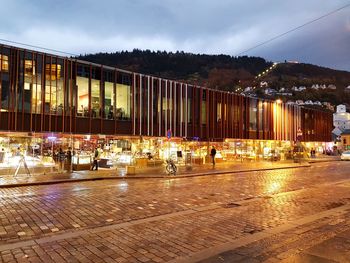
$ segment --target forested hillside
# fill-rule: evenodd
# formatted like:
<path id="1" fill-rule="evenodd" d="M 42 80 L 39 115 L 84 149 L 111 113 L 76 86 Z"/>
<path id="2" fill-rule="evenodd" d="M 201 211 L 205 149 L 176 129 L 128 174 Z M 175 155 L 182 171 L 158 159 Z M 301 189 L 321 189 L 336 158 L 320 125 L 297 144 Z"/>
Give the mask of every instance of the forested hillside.
<path id="1" fill-rule="evenodd" d="M 80 59 L 106 65 L 117 67 L 123 69 L 164 78 L 172 79 L 209 87 L 215 89 L 239 92 L 246 95 L 268 97 L 272 98 L 279 97 L 286 101 L 291 99 L 318 100 L 328 101 L 334 105 L 341 103 L 350 103 L 350 88 L 346 89 L 350 84 L 350 72 L 335 70 L 308 64 L 282 62 L 268 72 L 265 70 L 272 67 L 273 63 L 259 57 L 250 57 L 246 56 L 238 57 L 234 57 L 227 55 L 214 55 L 196 54 L 181 52 L 171 53 L 173 52 L 142 50 L 136 49 L 132 51 L 124 51 L 112 53 L 102 53 L 82 55 L 78 57 Z M 287 91 L 290 91 L 292 95 L 274 94 L 266 94 L 265 89 L 270 88 L 278 91 L 282 88 Z M 311 88 L 315 84 L 325 86 L 334 85 L 337 89 L 324 89 L 316 90 Z M 297 92 L 291 88 L 305 85 L 306 89 L 301 92 Z M 255 87 L 247 93 L 242 92 L 248 87 Z M 265 84 L 263 87 L 261 83 Z"/>

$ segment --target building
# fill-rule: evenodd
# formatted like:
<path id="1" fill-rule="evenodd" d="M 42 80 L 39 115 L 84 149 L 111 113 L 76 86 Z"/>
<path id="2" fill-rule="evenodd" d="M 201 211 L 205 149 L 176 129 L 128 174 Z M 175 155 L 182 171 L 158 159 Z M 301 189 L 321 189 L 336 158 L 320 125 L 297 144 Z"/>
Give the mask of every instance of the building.
<path id="1" fill-rule="evenodd" d="M 346 112 L 346 106 L 341 104 L 336 107 L 336 111 L 337 112 L 333 113 L 333 124 L 335 128 L 339 128 L 342 131 L 346 131 L 344 130 L 350 129 L 350 113 Z"/>
<path id="2" fill-rule="evenodd" d="M 343 150 L 345 151 L 350 150 L 350 129 L 347 129 L 343 131 L 341 135 L 341 139 L 342 149 Z"/>
<path id="3" fill-rule="evenodd" d="M 11 164 L 16 165 L 18 152 L 26 156 L 27 161 L 31 166 L 52 164 L 59 148 L 72 148 L 74 153 L 73 162 L 75 169 L 86 169 L 91 161 L 91 151 L 98 145 L 102 149 L 101 165 L 107 167 L 116 164 L 156 165 L 166 158 L 173 157 L 178 162 L 204 163 L 208 160 L 209 146 L 216 145 L 218 161 L 225 161 L 241 158 L 265 159 L 274 152 L 288 153 L 297 139 L 298 128 L 303 132 L 302 140 L 310 145 L 324 147 L 325 142 L 331 141 L 332 115 L 326 112 L 283 103 L 279 101 L 262 100 L 184 83 L 128 71 L 69 58 L 4 45 L 0 45 L 0 92 L 1 96 L 0 115 L 0 164 L 7 167 Z"/>

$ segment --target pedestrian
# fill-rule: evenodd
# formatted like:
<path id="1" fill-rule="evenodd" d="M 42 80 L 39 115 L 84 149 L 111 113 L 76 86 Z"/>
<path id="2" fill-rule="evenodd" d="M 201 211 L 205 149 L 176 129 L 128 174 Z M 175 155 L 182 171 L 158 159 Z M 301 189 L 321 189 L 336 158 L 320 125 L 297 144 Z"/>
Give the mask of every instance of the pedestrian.
<path id="1" fill-rule="evenodd" d="M 71 172 L 72 156 L 71 147 L 69 147 L 67 152 L 66 155 L 66 168 L 68 172 Z"/>
<path id="2" fill-rule="evenodd" d="M 93 163 L 91 169 L 92 170 L 93 170 L 95 169 L 93 168 L 97 168 L 94 170 L 97 170 L 98 170 L 98 166 L 99 152 L 97 147 L 96 146 L 94 153 Z"/>
<path id="3" fill-rule="evenodd" d="M 63 148 L 59 148 L 58 156 L 57 156 L 58 158 L 59 166 L 59 170 L 61 173 L 64 169 L 65 154 L 62 149 Z"/>
<path id="4" fill-rule="evenodd" d="M 216 150 L 214 146 L 212 146 L 211 152 L 210 156 L 211 154 L 212 162 L 213 166 L 215 166 L 215 160 Z"/>

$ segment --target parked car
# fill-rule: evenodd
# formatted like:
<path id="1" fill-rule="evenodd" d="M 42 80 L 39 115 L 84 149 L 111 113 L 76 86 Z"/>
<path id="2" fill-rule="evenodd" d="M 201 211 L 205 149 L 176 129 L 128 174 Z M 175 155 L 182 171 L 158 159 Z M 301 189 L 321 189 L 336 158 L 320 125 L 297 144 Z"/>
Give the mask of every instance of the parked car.
<path id="1" fill-rule="evenodd" d="M 341 160 L 350 160 L 350 151 L 344 151 L 341 155 Z"/>

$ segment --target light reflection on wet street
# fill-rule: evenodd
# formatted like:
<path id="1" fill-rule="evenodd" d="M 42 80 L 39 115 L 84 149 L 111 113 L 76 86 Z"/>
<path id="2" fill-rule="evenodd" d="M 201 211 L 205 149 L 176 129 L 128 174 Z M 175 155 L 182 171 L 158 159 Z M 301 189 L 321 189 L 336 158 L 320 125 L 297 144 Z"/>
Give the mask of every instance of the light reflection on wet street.
<path id="1" fill-rule="evenodd" d="M 309 168 L 288 169 L 232 174 L 204 176 L 187 178 L 112 180 L 39 186 L 0 189 L 1 214 L 0 219 L 0 242 L 1 262 L 26 262 L 30 260 L 37 262 L 163 262 L 179 259 L 189 260 L 189 256 L 198 255 L 209 248 L 231 243 L 242 238 L 269 230 L 335 209 L 350 205 L 350 163 L 344 162 L 317 163 Z M 339 221 L 346 231 L 343 221 Z"/>

